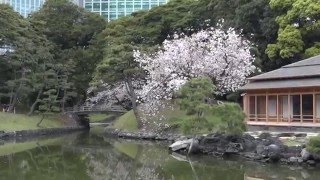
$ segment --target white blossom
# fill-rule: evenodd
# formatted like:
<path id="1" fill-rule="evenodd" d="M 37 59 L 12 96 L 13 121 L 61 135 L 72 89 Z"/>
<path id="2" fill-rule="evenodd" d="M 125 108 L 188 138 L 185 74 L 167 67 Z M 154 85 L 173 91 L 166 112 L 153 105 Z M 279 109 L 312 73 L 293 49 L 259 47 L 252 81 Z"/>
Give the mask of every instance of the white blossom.
<path id="1" fill-rule="evenodd" d="M 250 41 L 244 40 L 232 27 L 225 31 L 220 28 L 208 28 L 210 29 L 200 31 L 190 36 L 182 35 L 182 38 L 177 38 L 177 33 L 173 39 L 164 41 L 161 48 L 155 54 L 143 54 L 138 50 L 134 51 L 134 58 L 144 70 L 148 72 L 147 82 L 139 93 L 141 97 L 148 99 L 151 95 L 153 99 L 166 99 L 172 97 L 172 93 L 179 89 L 185 83 L 192 78 L 207 76 L 214 80 L 218 89 L 218 93 L 222 94 L 228 92 L 237 90 L 245 81 L 246 77 L 252 73 L 255 69 L 253 63 L 254 59 L 250 53 Z"/>

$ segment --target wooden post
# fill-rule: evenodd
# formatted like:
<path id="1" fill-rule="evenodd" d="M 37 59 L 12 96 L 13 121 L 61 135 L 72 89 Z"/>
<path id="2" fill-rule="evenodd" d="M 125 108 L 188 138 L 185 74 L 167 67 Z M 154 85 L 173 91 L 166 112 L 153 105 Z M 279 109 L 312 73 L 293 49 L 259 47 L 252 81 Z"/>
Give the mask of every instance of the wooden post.
<path id="1" fill-rule="evenodd" d="M 316 98 L 315 91 L 313 91 L 313 123 L 317 122 L 316 121 Z"/>
<path id="2" fill-rule="evenodd" d="M 268 111 L 268 92 L 266 95 L 266 122 L 270 121 L 269 120 Z"/>
<path id="3" fill-rule="evenodd" d="M 255 121 L 258 121 L 257 114 L 257 96 L 255 94 L 254 98 L 255 96 Z"/>
<path id="4" fill-rule="evenodd" d="M 303 117 L 302 104 L 302 95 L 300 92 L 300 122 L 303 123 Z"/>
<path id="5" fill-rule="evenodd" d="M 278 123 L 279 121 L 279 95 L 276 95 L 277 97 L 276 109 L 277 121 Z"/>
<path id="6" fill-rule="evenodd" d="M 291 98 L 290 91 L 287 97 L 288 97 L 288 104 L 287 108 L 289 109 L 287 109 L 288 113 L 288 121 L 290 124 L 291 120 Z"/>
<path id="7" fill-rule="evenodd" d="M 250 116 L 249 112 L 248 114 L 248 109 L 247 105 L 248 105 L 247 99 L 247 95 L 244 95 L 243 98 L 243 109 L 246 116 L 246 121 L 248 121 L 248 116 Z"/>

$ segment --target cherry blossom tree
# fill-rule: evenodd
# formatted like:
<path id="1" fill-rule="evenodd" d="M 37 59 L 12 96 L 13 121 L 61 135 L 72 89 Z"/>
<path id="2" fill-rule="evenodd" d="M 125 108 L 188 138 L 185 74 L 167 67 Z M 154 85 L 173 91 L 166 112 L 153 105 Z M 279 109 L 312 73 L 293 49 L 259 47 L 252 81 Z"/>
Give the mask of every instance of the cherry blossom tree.
<path id="1" fill-rule="evenodd" d="M 87 95 L 93 94 L 90 98 L 86 99 L 92 104 L 103 104 L 106 106 L 110 106 L 115 104 L 119 104 L 123 106 L 126 106 L 127 102 L 131 100 L 125 86 L 125 83 L 120 82 L 112 85 L 106 83 L 102 83 L 102 84 L 99 88 L 94 86 L 89 88 L 87 91 Z"/>
<path id="2" fill-rule="evenodd" d="M 168 105 L 161 103 L 165 100 L 169 100 L 173 98 L 174 93 L 188 81 L 193 78 L 202 77 L 208 77 L 213 80 L 217 89 L 217 94 L 222 94 L 235 91 L 245 83 L 245 79 L 257 68 L 253 65 L 254 59 L 250 52 L 251 43 L 245 39 L 232 28 L 225 30 L 222 29 L 222 25 L 218 25 L 217 28 L 210 28 L 200 31 L 189 36 L 182 34 L 175 34 L 167 39 L 163 43 L 156 52 L 150 54 L 135 50 L 133 54 L 135 60 L 146 73 L 145 79 L 133 80 L 135 87 L 135 94 L 140 104 L 140 108 L 144 114 L 154 116 L 159 109 Z M 122 84 L 117 87 L 104 92 L 107 94 L 114 94 L 114 92 L 124 94 L 122 97 L 127 97 L 129 96 Z"/>
<path id="3" fill-rule="evenodd" d="M 150 54 L 141 53 L 138 49 L 134 53 L 134 58 L 147 73 L 146 82 L 139 92 L 139 97 L 143 99 L 168 99 L 172 98 L 172 94 L 190 79 L 198 77 L 208 77 L 212 79 L 217 87 L 217 93 L 222 94 L 235 91 L 245 82 L 246 77 L 252 73 L 255 69 L 253 63 L 254 59 L 250 52 L 251 43 L 240 36 L 232 27 L 224 31 L 220 26 L 217 28 L 211 28 L 200 31 L 190 36 L 180 35 L 175 34 L 173 39 L 164 41 L 162 46 L 156 53 Z"/>

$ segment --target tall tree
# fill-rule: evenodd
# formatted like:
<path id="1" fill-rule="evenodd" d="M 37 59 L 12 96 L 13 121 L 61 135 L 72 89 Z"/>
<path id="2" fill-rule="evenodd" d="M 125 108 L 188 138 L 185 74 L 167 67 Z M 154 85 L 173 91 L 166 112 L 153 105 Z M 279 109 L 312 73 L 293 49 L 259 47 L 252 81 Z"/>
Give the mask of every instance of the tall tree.
<path id="1" fill-rule="evenodd" d="M 69 97 L 72 101 L 81 102 L 86 98 L 86 91 L 89 86 L 95 66 L 102 58 L 102 52 L 103 48 L 97 39 L 98 35 L 105 27 L 106 23 L 104 19 L 98 15 L 89 12 L 67 0 L 47 0 L 42 9 L 30 16 L 31 22 L 41 22 L 42 26 L 43 32 L 54 45 L 55 45 L 54 58 L 56 64 L 60 64 L 59 76 L 64 77 L 65 85 L 69 87 L 61 87 L 64 89 L 74 90 L 68 93 L 63 90 L 58 97 L 65 100 L 69 98 L 64 95 L 77 93 L 77 98 Z"/>
<path id="2" fill-rule="evenodd" d="M 319 44 L 320 42 L 320 2 L 317 0 L 292 0 L 288 1 L 278 0 L 270 0 L 270 6 L 274 9 L 282 13 L 277 17 L 276 21 L 279 25 L 278 36 L 277 41 L 268 45 L 266 52 L 270 58 L 274 59 L 278 58 L 289 59 L 300 59 L 304 57 L 308 57 L 313 56 L 320 54 Z"/>
<path id="3" fill-rule="evenodd" d="M 7 97 L 4 101 L 10 105 L 8 111 L 12 111 L 18 101 L 26 104 L 30 100 L 30 96 L 32 93 L 34 85 L 32 81 L 33 74 L 40 70 L 39 65 L 51 59 L 51 47 L 45 36 L 36 28 L 25 19 L 6 5 L 0 5 L 0 12 L 1 13 L 0 20 L 2 25 L 0 29 L 0 42 L 1 48 L 6 50 L 0 55 L 1 63 L 5 66 L 1 66 L 1 70 L 5 71 L 2 77 L 6 77 L 5 84 L 0 90 L 1 94 Z"/>

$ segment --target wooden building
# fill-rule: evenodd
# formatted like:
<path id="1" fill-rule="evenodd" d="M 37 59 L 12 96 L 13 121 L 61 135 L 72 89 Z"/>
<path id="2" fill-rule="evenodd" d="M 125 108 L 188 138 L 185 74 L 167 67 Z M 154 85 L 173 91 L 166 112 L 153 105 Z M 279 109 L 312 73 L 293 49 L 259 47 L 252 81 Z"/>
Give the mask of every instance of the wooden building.
<path id="1" fill-rule="evenodd" d="M 247 125 L 287 126 L 310 127 L 320 127 L 320 56 L 316 56 L 311 58 L 294 63 L 283 67 L 279 69 L 249 78 L 248 77 L 249 82 L 241 88 L 245 92 L 243 95 L 243 107 L 247 117 Z"/>

